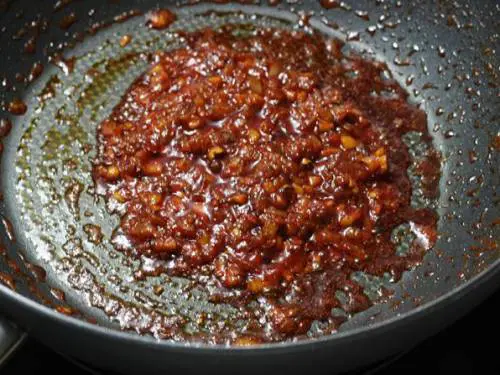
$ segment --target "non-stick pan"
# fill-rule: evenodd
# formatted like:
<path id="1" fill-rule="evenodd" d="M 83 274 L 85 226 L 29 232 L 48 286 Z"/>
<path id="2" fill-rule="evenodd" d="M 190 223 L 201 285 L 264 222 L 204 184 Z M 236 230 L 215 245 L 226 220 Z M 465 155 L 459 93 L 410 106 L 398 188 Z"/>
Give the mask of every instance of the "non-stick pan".
<path id="1" fill-rule="evenodd" d="M 198 3 L 183 7 L 180 1 L 50 1 L 0 1 L 2 126 L 1 186 L 0 311 L 31 335 L 58 351 L 98 367 L 126 373 L 172 373 L 185 372 L 252 373 L 264 371 L 297 372 L 337 373 L 365 365 L 411 347 L 462 316 L 492 292 L 500 281 L 498 208 L 499 98 L 499 34 L 500 7 L 496 1 L 275 1 Z M 396 80 L 409 91 L 409 99 L 426 112 L 432 141 L 443 157 L 439 200 L 434 204 L 439 216 L 437 245 L 425 255 L 424 263 L 395 283 L 383 279 L 375 281 L 393 290 L 373 307 L 350 318 L 334 335 L 244 348 L 164 340 L 129 330 L 144 318 L 143 311 L 159 311 L 161 316 L 197 317 L 202 312 L 217 317 L 232 313 L 231 307 L 210 304 L 185 292 L 190 281 L 161 275 L 138 281 L 132 277 L 137 264 L 109 246 L 109 237 L 117 222 L 94 193 L 90 169 L 95 150 L 95 134 L 98 123 L 109 114 L 131 82 L 147 68 L 147 60 L 126 58 L 127 54 L 173 48 L 180 45 L 175 30 L 191 30 L 227 23 L 251 23 L 292 28 L 303 15 L 310 16 L 309 25 L 323 33 L 348 41 L 347 48 L 387 63 Z M 179 19 L 163 32 L 146 28 L 143 13 L 157 7 L 170 7 Z M 118 41 L 125 34 L 133 36 L 130 44 L 123 48 Z M 152 322 L 145 320 L 142 331 L 148 331 Z M 418 138 L 413 151 L 418 154 Z"/>

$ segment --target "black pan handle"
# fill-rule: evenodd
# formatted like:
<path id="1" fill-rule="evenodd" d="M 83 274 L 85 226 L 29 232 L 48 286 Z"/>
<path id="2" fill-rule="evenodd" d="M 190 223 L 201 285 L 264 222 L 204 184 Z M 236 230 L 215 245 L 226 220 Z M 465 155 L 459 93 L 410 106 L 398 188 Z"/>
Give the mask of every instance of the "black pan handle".
<path id="1" fill-rule="evenodd" d="M 5 319 L 0 316 L 0 368 L 7 360 L 23 342 L 26 335 L 23 333 L 16 327 Z"/>

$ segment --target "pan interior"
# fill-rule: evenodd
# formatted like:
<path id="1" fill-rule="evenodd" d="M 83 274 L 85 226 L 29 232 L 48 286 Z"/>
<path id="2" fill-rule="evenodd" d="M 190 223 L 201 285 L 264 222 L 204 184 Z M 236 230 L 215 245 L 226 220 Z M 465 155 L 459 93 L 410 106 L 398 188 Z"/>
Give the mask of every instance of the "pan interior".
<path id="1" fill-rule="evenodd" d="M 117 24 L 87 40 L 74 50 L 75 60 L 61 63 L 63 70 L 53 67 L 46 69 L 42 78 L 24 99 L 30 108 L 22 126 L 17 127 L 9 139 L 1 164 L 16 167 L 5 169 L 7 176 L 2 183 L 8 196 L 6 213 L 16 230 L 17 243 L 29 261 L 41 266 L 47 271 L 47 286 L 64 290 L 71 314 L 96 319 L 99 324 L 163 336 L 161 321 L 183 317 L 187 333 L 207 331 L 216 326 L 235 331 L 245 329 L 247 310 L 208 302 L 206 290 L 189 280 L 165 275 L 136 280 L 136 271 L 148 266 L 149 259 L 132 259 L 114 249 L 109 240 L 120 219 L 108 213 L 103 198 L 95 195 L 91 174 L 91 162 L 95 154 L 96 128 L 110 113 L 128 87 L 149 65 L 146 55 L 154 51 L 177 48 L 183 44 L 176 34 L 177 30 L 192 31 L 205 27 L 217 27 L 228 23 L 286 28 L 297 27 L 296 16 L 282 11 L 279 18 L 270 17 L 265 7 L 242 7 L 243 13 L 206 13 L 206 5 L 177 10 L 178 20 L 167 30 L 159 32 L 144 27 L 144 19 L 139 17 Z M 341 329 L 381 320 L 398 312 L 409 310 L 426 299 L 430 300 L 464 280 L 458 273 L 463 261 L 445 263 L 439 252 L 432 252 L 416 272 L 407 273 L 398 285 L 390 285 L 390 277 L 376 278 L 365 275 L 357 275 L 359 281 L 367 285 L 366 291 L 374 298 L 379 297 L 381 284 L 394 290 L 392 301 L 398 302 L 377 305 L 348 321 Z M 421 196 L 414 194 L 414 205 L 434 205 L 441 215 L 440 228 L 448 225 L 444 218 L 450 211 L 446 202 L 451 195 L 444 185 L 454 174 L 445 159 L 442 182 L 442 193 L 439 202 L 423 201 Z M 416 157 L 422 152 L 418 134 L 412 134 L 406 139 Z M 441 133 L 433 133 L 434 140 L 445 157 L 450 153 Z M 380 61 L 384 59 L 383 53 L 358 43 L 356 48 L 364 50 Z M 125 47 L 120 47 L 119 40 L 125 33 L 133 36 L 131 43 Z M 313 26 L 336 36 L 340 34 L 320 23 L 311 22 Z M 436 248 L 441 248 L 452 237 L 443 235 Z M 401 228 L 402 237 L 401 248 L 405 247 L 405 229 Z M 429 111 L 429 123 L 436 123 L 435 115 Z M 442 271 L 448 279 L 445 283 L 439 276 Z M 395 64 L 389 64 L 391 69 L 399 70 Z M 426 293 L 434 287 L 434 294 Z M 73 70 L 68 75 L 64 69 Z M 414 95 L 412 100 L 419 101 Z"/>

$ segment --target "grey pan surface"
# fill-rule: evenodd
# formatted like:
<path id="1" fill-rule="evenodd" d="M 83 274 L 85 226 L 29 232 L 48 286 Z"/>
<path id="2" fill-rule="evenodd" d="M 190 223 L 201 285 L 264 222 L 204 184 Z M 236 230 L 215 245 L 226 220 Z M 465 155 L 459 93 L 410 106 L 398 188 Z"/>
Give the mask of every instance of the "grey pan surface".
<path id="1" fill-rule="evenodd" d="M 37 81 L 29 85 L 14 84 L 16 90 L 1 93 L 6 103 L 14 96 L 22 96 L 30 108 L 25 116 L 13 118 L 13 130 L 3 141 L 4 149 L 1 163 L 2 215 L 10 220 L 15 234 L 15 242 L 5 228 L 0 231 L 8 256 L 0 259 L 0 272 L 13 277 L 17 287 L 14 292 L 0 285 L 0 309 L 39 339 L 60 351 L 101 367 L 129 373 L 160 373 L 168 370 L 196 372 L 202 369 L 230 372 L 237 368 L 241 372 L 292 369 L 296 372 L 307 370 L 311 360 L 318 364 L 318 372 L 330 373 L 356 367 L 405 349 L 446 326 L 467 312 L 495 289 L 500 279 L 497 245 L 498 237 L 498 138 L 499 134 L 498 53 L 499 6 L 495 1 L 473 2 L 392 2 L 374 1 L 346 2 L 339 8 L 325 10 L 315 1 L 299 1 L 274 7 L 231 4 L 223 5 L 203 4 L 193 8 L 178 8 L 192 19 L 187 23 L 196 29 L 205 20 L 191 15 L 210 9 L 222 11 L 240 10 L 249 17 L 259 13 L 261 17 L 294 20 L 299 12 L 315 12 L 310 25 L 337 36 L 351 39 L 350 46 L 388 64 L 395 77 L 410 92 L 410 98 L 428 113 L 430 131 L 435 145 L 444 156 L 440 198 L 438 203 L 440 238 L 435 249 L 429 252 L 422 266 L 407 274 L 394 286 L 394 298 L 353 317 L 334 335 L 315 340 L 241 348 L 174 343 L 119 330 L 117 319 L 110 319 L 98 308 L 92 306 L 92 289 L 77 290 L 72 285 L 71 269 L 84 267 L 97 278 L 105 274 L 101 266 L 119 266 L 105 256 L 111 252 L 84 241 L 82 250 L 65 269 L 65 232 L 74 219 L 74 210 L 58 198 L 61 178 L 68 177 L 63 166 L 72 154 L 82 161 L 80 174 L 68 176 L 83 185 L 88 185 L 88 159 L 82 158 L 79 146 L 92 141 L 91 134 L 99 120 L 90 110 L 68 121 L 75 131 L 68 132 L 53 116 L 66 103 L 71 118 L 72 97 L 88 87 L 79 86 L 78 74 L 66 76 L 49 64 Z M 16 72 L 27 72 L 35 60 L 46 61 L 47 55 L 57 50 L 59 43 L 74 41 L 76 33 L 99 21 L 111 21 L 115 15 L 136 8 L 147 10 L 159 5 L 157 1 L 75 2 L 54 13 L 52 3 L 37 1 L 7 1 L 1 22 L 4 29 L 1 50 L 3 55 L 2 72 L 13 83 Z M 83 71 L 95 62 L 95 51 L 117 53 L 114 42 L 125 33 L 136 35 L 138 41 L 152 38 L 142 27 L 143 19 L 138 17 L 113 26 L 86 38 L 64 53 L 78 56 L 75 72 Z M 112 85 L 104 78 L 98 87 L 92 87 L 87 91 L 93 99 L 83 104 L 89 108 L 98 103 L 109 109 L 130 82 L 125 78 Z M 29 38 L 18 33 L 22 25 L 38 18 L 52 20 L 38 39 L 36 55 L 22 55 L 22 45 Z M 50 102 L 41 110 L 36 96 L 57 73 L 63 81 L 58 89 L 68 93 L 67 98 Z M 79 20 L 66 32 L 58 29 L 59 20 L 73 11 Z M 20 258 L 20 253 L 30 263 L 43 266 L 47 274 L 42 282 Z M 145 68 L 139 65 L 120 67 L 119 73 L 131 79 Z M 79 209 L 93 209 L 96 217 L 106 218 L 83 193 Z M 176 293 L 171 293 L 167 308 L 190 306 L 188 301 L 176 301 Z M 176 41 L 167 31 L 162 39 L 151 42 L 153 47 L 166 48 L 163 43 Z M 54 311 L 60 305 L 78 312 L 69 317 Z M 54 298 L 54 289 L 63 290 L 66 297 L 64 303 Z M 12 261 L 19 265 L 21 273 L 13 271 Z M 102 281 L 105 287 L 115 291 L 109 282 Z M 163 1 L 161 6 L 173 6 L 173 2 Z M 122 299 L 128 292 L 116 290 Z M 55 193 L 57 199 L 51 200 L 48 193 Z M 64 173 L 52 173 L 51 166 Z M 88 324 L 88 317 L 99 324 Z"/>
<path id="2" fill-rule="evenodd" d="M 422 343 L 412 350 L 377 364 L 347 373 L 351 375 L 384 375 L 400 373 L 411 374 L 431 373 L 436 374 L 457 374 L 490 372 L 496 353 L 496 347 L 492 343 L 499 332 L 500 328 L 491 326 L 491 322 L 496 321 L 496 311 L 500 298 L 500 293 L 496 293 L 476 309 L 458 322 Z M 69 372 L 78 375 L 89 374 L 87 370 L 81 369 L 72 361 L 67 361 L 41 344 L 31 339 L 26 342 L 16 353 L 3 369 L 3 375 L 38 373 L 52 370 L 57 371 Z M 97 375 L 103 371 L 94 370 Z"/>

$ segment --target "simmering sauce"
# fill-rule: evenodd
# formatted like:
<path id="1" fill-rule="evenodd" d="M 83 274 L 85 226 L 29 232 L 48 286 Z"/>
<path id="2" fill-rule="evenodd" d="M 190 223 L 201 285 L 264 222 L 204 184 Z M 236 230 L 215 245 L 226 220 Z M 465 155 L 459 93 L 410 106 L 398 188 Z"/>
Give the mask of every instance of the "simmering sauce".
<path id="1" fill-rule="evenodd" d="M 407 94 L 396 82 L 384 76 L 386 65 L 341 53 L 342 42 L 317 35 L 273 29 L 257 29 L 244 36 L 234 35 L 232 25 L 217 31 L 209 29 L 185 35 L 186 47 L 157 54 L 151 68 L 132 85 L 110 117 L 100 125 L 98 133 L 99 151 L 94 167 L 94 177 L 101 191 L 122 217 L 115 235 L 115 246 L 133 256 L 145 254 L 165 261 L 164 273 L 199 279 L 200 274 L 212 278 L 222 290 L 240 290 L 228 300 L 216 293 L 212 299 L 238 306 L 252 300 L 265 300 L 267 306 L 262 331 L 255 340 L 277 340 L 306 333 L 314 320 L 332 322 L 332 308 L 341 308 L 350 313 L 366 309 L 372 303 L 350 276 L 357 271 L 378 275 L 388 272 L 396 277 L 420 262 L 425 247 L 431 246 L 435 236 L 435 215 L 431 210 L 414 210 L 410 204 L 412 190 L 407 170 L 412 160 L 401 136 L 409 131 L 427 132 L 426 113 L 407 102 Z M 405 256 L 398 256 L 390 235 L 394 228 L 408 221 L 422 237 Z M 348 298 L 338 299 L 336 291 L 342 291 Z"/>

